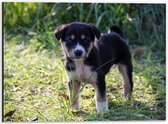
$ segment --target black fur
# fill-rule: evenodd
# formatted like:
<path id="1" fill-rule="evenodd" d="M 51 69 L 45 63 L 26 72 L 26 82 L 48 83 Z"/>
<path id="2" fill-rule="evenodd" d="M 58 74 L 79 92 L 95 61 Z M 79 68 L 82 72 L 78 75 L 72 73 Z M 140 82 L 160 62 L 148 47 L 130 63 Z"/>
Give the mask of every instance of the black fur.
<path id="1" fill-rule="evenodd" d="M 124 35 L 120 28 L 117 26 L 111 26 L 110 29 L 110 33 L 113 32 L 115 32 L 119 34 L 123 39 L 124 37 Z"/>

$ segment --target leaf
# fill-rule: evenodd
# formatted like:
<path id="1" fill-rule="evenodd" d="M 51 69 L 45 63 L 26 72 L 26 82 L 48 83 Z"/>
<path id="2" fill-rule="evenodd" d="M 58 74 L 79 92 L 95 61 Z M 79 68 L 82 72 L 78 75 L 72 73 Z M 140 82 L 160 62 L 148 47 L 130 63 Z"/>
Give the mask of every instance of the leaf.
<path id="1" fill-rule="evenodd" d="M 141 114 L 135 114 L 133 115 L 140 118 L 144 118 L 150 120 L 152 118 L 145 116 L 147 115 Z"/>
<path id="2" fill-rule="evenodd" d="M 38 121 L 38 116 L 32 120 L 33 121 Z"/>
<path id="3" fill-rule="evenodd" d="M 7 117 L 11 117 L 14 113 L 16 110 L 16 109 L 12 111 L 10 111 L 7 113 L 6 113 L 4 117 L 6 118 Z"/>
<path id="4" fill-rule="evenodd" d="M 67 100 L 69 100 L 69 96 L 63 93 L 59 93 L 59 96 L 61 96 Z"/>
<path id="5" fill-rule="evenodd" d="M 80 96 L 84 99 L 89 99 L 95 97 L 93 95 L 87 96 L 89 95 L 82 95 L 84 96 Z"/>
<path id="6" fill-rule="evenodd" d="M 137 48 L 133 50 L 133 54 L 136 56 L 140 56 L 144 53 L 147 48 L 145 47 L 140 47 L 138 48 Z"/>
<path id="7" fill-rule="evenodd" d="M 135 116 L 140 117 L 144 117 L 146 115 L 140 114 L 134 114 Z"/>

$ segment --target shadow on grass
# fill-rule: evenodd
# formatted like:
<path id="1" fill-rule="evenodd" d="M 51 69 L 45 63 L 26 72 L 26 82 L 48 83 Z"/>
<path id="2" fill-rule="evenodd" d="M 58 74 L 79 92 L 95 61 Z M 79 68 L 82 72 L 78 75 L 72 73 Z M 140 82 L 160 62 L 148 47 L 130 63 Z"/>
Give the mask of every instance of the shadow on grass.
<path id="1" fill-rule="evenodd" d="M 114 102 L 112 98 L 109 98 L 108 101 L 109 106 L 109 110 L 108 112 L 104 112 L 98 113 L 95 109 L 94 112 L 87 112 L 83 110 L 74 111 L 73 114 L 73 115 L 77 117 L 81 117 L 85 120 L 83 121 L 112 121 L 129 120 L 163 120 L 165 119 L 164 115 L 163 118 L 157 118 L 157 116 L 158 112 L 156 110 L 152 110 L 151 107 L 150 107 L 146 105 L 140 101 L 135 100 L 133 99 L 129 101 L 123 101 L 121 104 Z"/>

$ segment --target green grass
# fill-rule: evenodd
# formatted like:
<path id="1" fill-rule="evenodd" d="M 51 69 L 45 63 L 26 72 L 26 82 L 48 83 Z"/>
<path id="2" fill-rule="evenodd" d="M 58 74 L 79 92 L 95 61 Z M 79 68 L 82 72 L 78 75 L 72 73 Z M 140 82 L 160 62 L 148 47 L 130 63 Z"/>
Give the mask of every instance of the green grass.
<path id="1" fill-rule="evenodd" d="M 19 36 L 14 38 L 10 39 L 4 43 L 4 115 L 6 115 L 3 121 L 11 121 L 15 122 L 28 121 L 49 122 L 60 121 L 98 121 L 121 120 L 166 120 L 166 112 L 165 108 L 166 104 L 165 97 L 166 95 L 165 66 L 159 63 L 163 60 L 157 56 L 149 49 L 145 51 L 143 55 L 133 57 L 133 66 L 134 70 L 133 74 L 134 86 L 132 101 L 129 101 L 123 97 L 122 80 L 117 68 L 118 67 L 113 67 L 106 78 L 107 84 L 107 93 L 108 97 L 109 111 L 105 113 L 98 113 L 96 110 L 94 96 L 94 89 L 91 85 L 87 84 L 84 89 L 80 94 L 81 98 L 80 105 L 81 109 L 77 111 L 70 109 L 70 102 L 68 98 L 68 91 L 66 82 L 67 80 L 67 76 L 63 64 L 62 57 L 62 53 L 60 49 L 60 45 L 55 45 L 55 49 L 45 49 L 43 45 L 39 44 L 35 38 L 32 38 L 29 43 L 19 42 Z"/>

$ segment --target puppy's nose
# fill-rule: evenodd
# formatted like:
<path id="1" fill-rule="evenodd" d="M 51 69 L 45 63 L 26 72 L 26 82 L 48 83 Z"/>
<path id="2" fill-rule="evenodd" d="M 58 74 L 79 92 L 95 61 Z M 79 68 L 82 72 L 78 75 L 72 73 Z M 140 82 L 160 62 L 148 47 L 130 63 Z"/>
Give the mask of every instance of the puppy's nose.
<path id="1" fill-rule="evenodd" d="M 82 51 L 77 49 L 77 50 L 74 51 L 74 53 L 76 57 L 80 57 L 81 56 L 83 52 Z"/>

